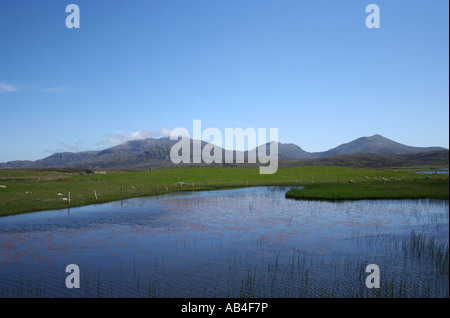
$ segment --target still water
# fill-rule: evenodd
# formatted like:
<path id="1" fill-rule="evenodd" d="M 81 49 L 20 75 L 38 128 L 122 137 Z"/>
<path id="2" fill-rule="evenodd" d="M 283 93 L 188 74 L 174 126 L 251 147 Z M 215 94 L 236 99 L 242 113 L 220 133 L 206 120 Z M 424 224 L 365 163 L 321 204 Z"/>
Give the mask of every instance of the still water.
<path id="1" fill-rule="evenodd" d="M 298 201 L 285 198 L 286 187 L 256 187 L 240 189 L 200 192 L 188 192 L 155 197 L 137 198 L 116 202 L 70 209 L 30 213 L 0 218 L 0 297 L 449 297 L 449 267 L 448 260 L 449 224 L 449 206 L 447 200 L 390 200 L 333 202 L 319 201 Z M 380 267 L 380 289 L 367 289 L 365 267 L 374 263 Z M 77 264 L 80 270 L 80 289 L 67 289 L 65 282 L 69 274 L 64 271 L 69 264 Z"/>
<path id="2" fill-rule="evenodd" d="M 449 174 L 449 169 L 447 168 L 441 168 L 443 169 L 428 171 L 418 171 L 417 174 Z"/>

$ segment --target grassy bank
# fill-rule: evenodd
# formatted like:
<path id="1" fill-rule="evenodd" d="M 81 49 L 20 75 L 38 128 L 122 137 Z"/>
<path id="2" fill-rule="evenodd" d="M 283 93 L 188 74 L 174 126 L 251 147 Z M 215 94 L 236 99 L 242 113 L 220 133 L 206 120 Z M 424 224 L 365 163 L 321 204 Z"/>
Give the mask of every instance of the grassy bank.
<path id="1" fill-rule="evenodd" d="M 356 183 L 332 183 L 312 184 L 307 186 L 301 190 L 292 189 L 286 193 L 286 197 L 298 199 L 335 200 L 350 200 L 373 199 L 418 199 L 422 198 L 445 199 L 449 199 L 449 184 L 448 180 L 439 179 L 431 180 L 410 180 L 392 181 L 388 184 L 378 181 L 371 181 Z"/>
<path id="2" fill-rule="evenodd" d="M 59 209 L 120 200 L 134 197 L 155 195 L 181 191 L 192 191 L 221 189 L 238 187 L 279 185 L 286 186 L 305 186 L 304 190 L 289 192 L 294 197 L 312 199 L 351 199 L 374 198 L 448 198 L 449 187 L 448 175 L 418 175 L 414 169 L 361 169 L 341 167 L 297 167 L 280 169 L 274 175 L 260 175 L 258 169 L 244 168 L 220 168 L 205 167 L 201 168 L 185 168 L 130 172 L 116 171 L 108 171 L 104 174 L 81 175 L 76 172 L 71 172 L 20 170 L 0 170 L 0 216 L 43 210 Z M 70 205 L 67 199 L 70 191 Z M 347 183 L 352 179 L 355 183 Z"/>

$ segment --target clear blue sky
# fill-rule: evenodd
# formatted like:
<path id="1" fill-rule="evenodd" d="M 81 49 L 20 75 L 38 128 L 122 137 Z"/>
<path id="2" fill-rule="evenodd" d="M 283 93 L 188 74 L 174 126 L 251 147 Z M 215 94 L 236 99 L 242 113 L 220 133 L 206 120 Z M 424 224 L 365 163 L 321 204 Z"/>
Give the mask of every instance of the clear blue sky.
<path id="1" fill-rule="evenodd" d="M 0 1 L 0 161 L 41 159 L 55 152 L 105 149 L 127 139 L 164 135 L 170 129 L 182 127 L 192 130 L 193 119 L 202 119 L 203 128 L 215 127 L 224 132 L 226 128 L 278 128 L 280 142 L 297 144 L 307 151 L 323 151 L 362 136 L 378 134 L 411 146 L 449 146 L 449 2 L 445 0 L 422 1 L 408 0 L 326 0 L 132 0 L 69 0 L 16 0 Z M 381 29 L 366 29 L 366 5 L 376 3 L 381 11 Z M 66 5 L 74 3 L 80 6 L 80 29 L 66 29 Z"/>

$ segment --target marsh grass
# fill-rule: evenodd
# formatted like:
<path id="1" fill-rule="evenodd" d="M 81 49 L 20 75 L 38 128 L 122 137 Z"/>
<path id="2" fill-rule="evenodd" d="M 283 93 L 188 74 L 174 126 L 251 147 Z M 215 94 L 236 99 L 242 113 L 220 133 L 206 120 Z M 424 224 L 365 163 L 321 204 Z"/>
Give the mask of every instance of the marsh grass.
<path id="1" fill-rule="evenodd" d="M 303 190 L 295 189 L 290 190 L 286 193 L 286 197 L 295 199 L 324 200 L 363 200 L 386 199 L 419 199 L 423 198 L 442 199 L 448 199 L 449 195 L 449 184 L 448 180 L 443 179 L 421 180 L 399 180 L 387 182 L 379 181 L 371 181 L 356 183 L 317 183 L 305 186 Z"/>
<path id="2" fill-rule="evenodd" d="M 380 247 L 391 259 L 396 257 L 403 260 L 403 263 L 412 266 L 420 265 L 427 268 L 431 271 L 436 272 L 438 275 L 449 276 L 449 239 L 448 235 L 432 233 L 418 233 L 411 231 L 410 235 L 401 235 L 385 234 L 381 233 L 368 235 L 362 237 L 356 236 L 354 238 L 360 247 L 367 248 Z M 389 255 L 385 252 L 389 250 Z"/>

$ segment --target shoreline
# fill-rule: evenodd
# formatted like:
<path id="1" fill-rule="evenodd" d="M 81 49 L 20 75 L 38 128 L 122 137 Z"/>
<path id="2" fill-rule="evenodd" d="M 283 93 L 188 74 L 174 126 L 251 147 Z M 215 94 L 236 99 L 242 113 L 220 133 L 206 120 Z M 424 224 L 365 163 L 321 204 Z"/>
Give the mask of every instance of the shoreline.
<path id="1" fill-rule="evenodd" d="M 449 176 L 445 174 L 435 174 L 424 177 L 416 175 L 416 170 L 377 169 L 313 166 L 313 167 L 282 168 L 274 175 L 259 175 L 258 170 L 250 168 L 187 168 L 131 172 L 109 171 L 105 174 L 80 175 L 76 174 L 64 174 L 52 171 L 0 170 L 0 185 L 6 186 L 0 190 L 0 217 L 33 212 L 64 209 L 118 201 L 127 199 L 188 191 L 204 191 L 262 186 L 305 187 L 300 190 L 290 190 L 286 192 L 286 197 L 291 199 L 340 201 L 347 200 L 410 199 L 449 199 Z M 66 197 L 68 192 L 72 193 L 70 206 Z"/>

